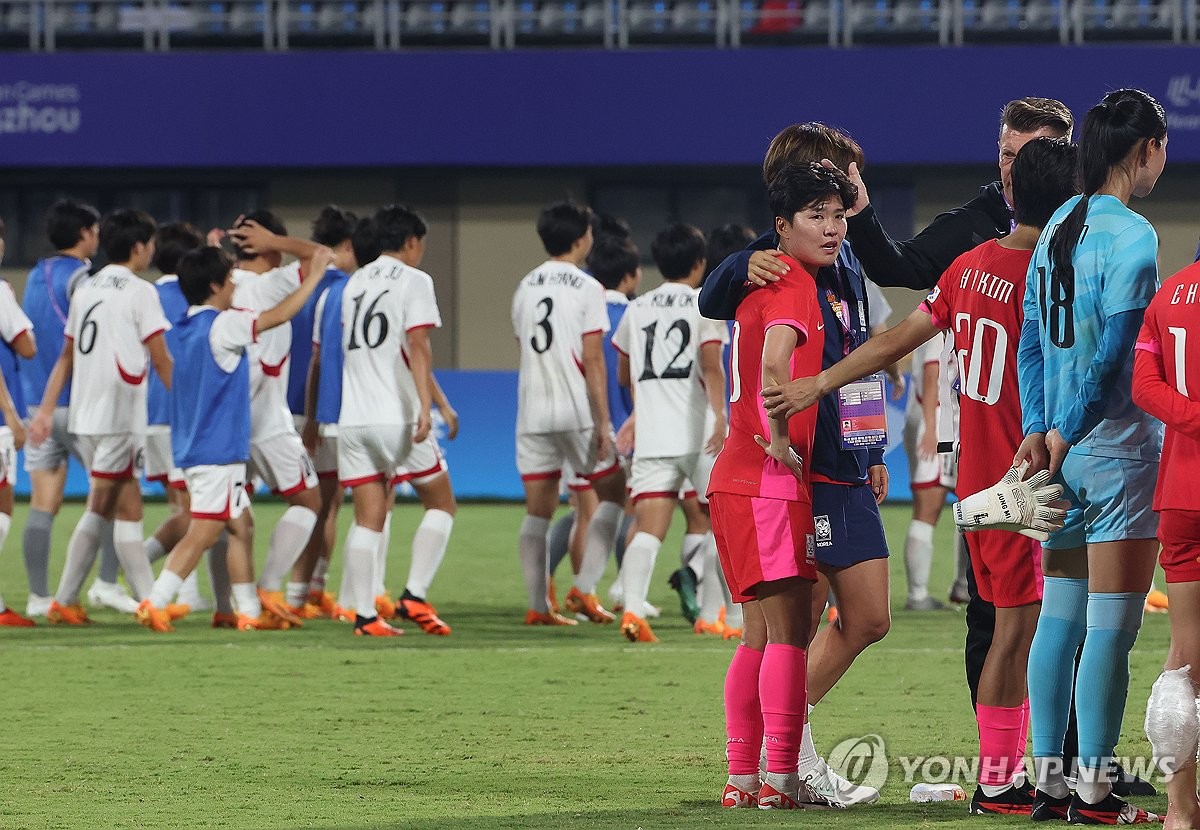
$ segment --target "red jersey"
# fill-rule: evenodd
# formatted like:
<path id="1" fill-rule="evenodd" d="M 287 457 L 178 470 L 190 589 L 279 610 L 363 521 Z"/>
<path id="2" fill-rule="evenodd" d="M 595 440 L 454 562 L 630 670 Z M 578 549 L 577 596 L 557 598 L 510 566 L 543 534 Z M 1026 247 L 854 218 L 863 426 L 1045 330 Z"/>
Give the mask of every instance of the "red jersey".
<path id="1" fill-rule="evenodd" d="M 1153 503 L 1153 510 L 1200 510 L 1200 356 L 1200 264 L 1192 264 L 1166 280 L 1146 309 L 1144 321 L 1137 343 L 1133 387 L 1135 400 L 1150 414 L 1164 421 L 1166 428 Z"/>
<path id="2" fill-rule="evenodd" d="M 971 495 L 997 482 L 1008 469 L 1023 438 L 1016 358 L 1022 325 L 1026 275 L 1033 252 L 1005 248 L 992 239 L 957 257 L 920 308 L 930 313 L 934 326 L 951 332 L 959 367 L 960 441 L 957 488 L 959 495 Z"/>
<path id="3" fill-rule="evenodd" d="M 823 323 L 813 278 L 797 261 L 785 256 L 791 270 L 779 281 L 752 291 L 743 299 L 737 310 L 730 352 L 729 373 L 731 384 L 729 433 L 715 462 L 708 491 L 811 503 L 810 482 L 811 453 L 817 415 L 816 405 L 789 419 L 788 430 L 792 446 L 803 462 L 804 483 L 799 482 L 786 466 L 769 457 L 754 439 L 757 435 L 769 440 L 770 427 L 761 392 L 762 359 L 767 330 L 773 326 L 786 325 L 796 330 L 798 338 L 790 363 L 790 377 L 775 379 L 782 383 L 795 378 L 813 376 L 821 372 L 824 343 Z"/>

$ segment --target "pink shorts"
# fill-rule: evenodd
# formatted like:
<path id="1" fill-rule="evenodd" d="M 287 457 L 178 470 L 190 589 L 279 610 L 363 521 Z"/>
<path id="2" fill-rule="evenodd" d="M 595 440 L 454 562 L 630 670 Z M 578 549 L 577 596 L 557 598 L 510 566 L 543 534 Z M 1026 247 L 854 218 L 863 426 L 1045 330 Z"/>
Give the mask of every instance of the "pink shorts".
<path id="1" fill-rule="evenodd" d="M 709 499 L 713 529 L 723 570 L 734 601 L 741 603 L 755 599 L 757 584 L 795 577 L 816 581 L 814 522 L 810 503 L 761 498 L 725 493 L 712 493 Z"/>

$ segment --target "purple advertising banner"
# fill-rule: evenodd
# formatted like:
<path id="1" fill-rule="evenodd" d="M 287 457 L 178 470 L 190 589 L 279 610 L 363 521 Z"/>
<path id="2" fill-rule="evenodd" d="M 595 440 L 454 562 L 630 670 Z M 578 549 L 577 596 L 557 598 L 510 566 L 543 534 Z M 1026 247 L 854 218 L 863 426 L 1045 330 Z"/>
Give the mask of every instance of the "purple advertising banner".
<path id="1" fill-rule="evenodd" d="M 1200 47 L 1115 45 L 1086 47 L 1025 46 L 945 48 L 782 49 L 627 51 L 180 53 L 7 53 L 0 65 L 0 167 L 160 167 L 519 166 L 756 164 L 770 135 L 794 121 L 821 120 L 848 130 L 865 146 L 872 163 L 947 164 L 987 162 L 994 159 L 998 112 L 1005 101 L 1025 95 L 1058 97 L 1079 117 L 1107 91 L 1124 86 L 1142 87 L 1160 99 L 1170 115 L 1172 160 L 1200 162 Z"/>

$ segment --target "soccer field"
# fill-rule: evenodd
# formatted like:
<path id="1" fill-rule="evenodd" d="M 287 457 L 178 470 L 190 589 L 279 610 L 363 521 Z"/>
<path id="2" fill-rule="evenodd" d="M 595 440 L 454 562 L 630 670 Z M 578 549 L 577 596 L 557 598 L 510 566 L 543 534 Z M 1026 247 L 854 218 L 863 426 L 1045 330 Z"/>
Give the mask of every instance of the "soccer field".
<path id="1" fill-rule="evenodd" d="M 890 768 L 881 803 L 840 812 L 781 813 L 722 809 L 716 805 L 725 779 L 721 687 L 733 644 L 691 634 L 665 581 L 677 561 L 680 518 L 663 548 L 650 595 L 665 613 L 654 625 L 661 644 L 632 647 L 613 626 L 549 629 L 520 626 L 526 606 L 515 547 L 522 509 L 513 505 L 463 505 L 431 599 L 454 630 L 449 638 L 429 637 L 409 624 L 402 640 L 358 639 L 345 624 L 317 620 L 291 632 L 212 631 L 207 613 L 183 620 L 172 635 L 153 635 L 115 612 L 97 611 L 89 629 L 0 629 L 0 665 L 5 700 L 0 742 L 0 828 L 21 828 L 646 828 L 763 825 L 888 828 L 1026 825 L 1029 819 L 967 818 L 965 803 L 909 804 L 905 769 L 916 756 L 972 756 L 976 733 L 962 669 L 962 613 L 904 613 L 902 546 L 909 508 L 891 506 L 883 512 L 892 546 L 893 630 L 868 651 L 813 713 L 814 736 L 822 754 L 846 738 L 874 733 L 883 737 Z M 1118 755 L 1148 756 L 1142 729 L 1146 698 L 1167 650 L 1166 615 L 1149 615 L 1133 654 L 1131 691 Z M 23 610 L 26 589 L 19 544 L 25 505 L 17 506 L 18 520 L 0 562 L 0 586 L 12 607 Z M 408 567 L 408 546 L 420 509 L 406 504 L 395 512 L 388 584 L 398 596 Z M 932 592 L 943 598 L 953 570 L 950 522 L 945 516 L 937 532 Z M 55 579 L 80 505 L 67 505 L 55 526 Z M 266 503 L 256 508 L 259 562 L 279 507 Z M 147 532 L 164 516 L 165 506 L 148 505 Z M 1160 813 L 1166 810 L 1162 796 L 1136 802 Z M 330 585 L 338 585 L 340 562 L 335 561 Z"/>

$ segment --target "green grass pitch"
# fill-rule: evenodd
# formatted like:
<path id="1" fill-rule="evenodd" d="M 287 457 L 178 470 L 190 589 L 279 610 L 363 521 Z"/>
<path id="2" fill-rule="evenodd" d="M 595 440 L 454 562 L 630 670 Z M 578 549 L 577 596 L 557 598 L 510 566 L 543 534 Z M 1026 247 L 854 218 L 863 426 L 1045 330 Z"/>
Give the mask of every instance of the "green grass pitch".
<path id="1" fill-rule="evenodd" d="M 721 687 L 732 644 L 692 635 L 665 583 L 677 557 L 681 518 L 663 548 L 650 597 L 665 613 L 655 625 L 661 645 L 633 647 L 612 626 L 538 630 L 519 625 L 526 607 L 515 547 L 522 510 L 514 505 L 463 505 L 431 599 L 454 630 L 450 638 L 427 637 L 410 625 L 403 640 L 357 640 L 346 625 L 320 620 L 291 633 L 213 631 L 205 614 L 182 621 L 174 635 L 154 635 L 114 612 L 98 611 L 90 629 L 0 629 L 0 828 L 447 828 L 677 828 L 755 826 L 874 828 L 1025 826 L 1028 819 L 968 818 L 964 803 L 910 804 L 899 757 L 974 755 L 976 734 L 962 670 L 963 619 L 960 613 L 905 613 L 901 553 L 909 509 L 894 505 L 883 512 L 891 542 L 893 626 L 888 638 L 868 650 L 813 714 L 818 749 L 825 753 L 844 738 L 876 732 L 884 738 L 891 769 L 881 803 L 839 813 L 732 811 L 715 806 L 724 780 Z M 1131 659 L 1133 678 L 1119 755 L 1148 755 L 1141 727 L 1146 697 L 1167 652 L 1168 619 L 1149 615 Z M 26 505 L 18 505 L 15 528 L 0 559 L 0 588 L 18 611 L 26 598 L 19 539 Z M 418 507 L 402 504 L 395 513 L 388 585 L 401 591 Z M 948 519 L 938 527 L 933 589 L 942 597 L 954 568 Z M 68 504 L 55 525 L 54 579 L 80 506 Z M 257 506 L 259 561 L 280 505 Z M 165 515 L 163 505 L 148 505 L 147 532 Z M 1165 797 L 1140 800 L 1139 805 L 1162 813 Z"/>

